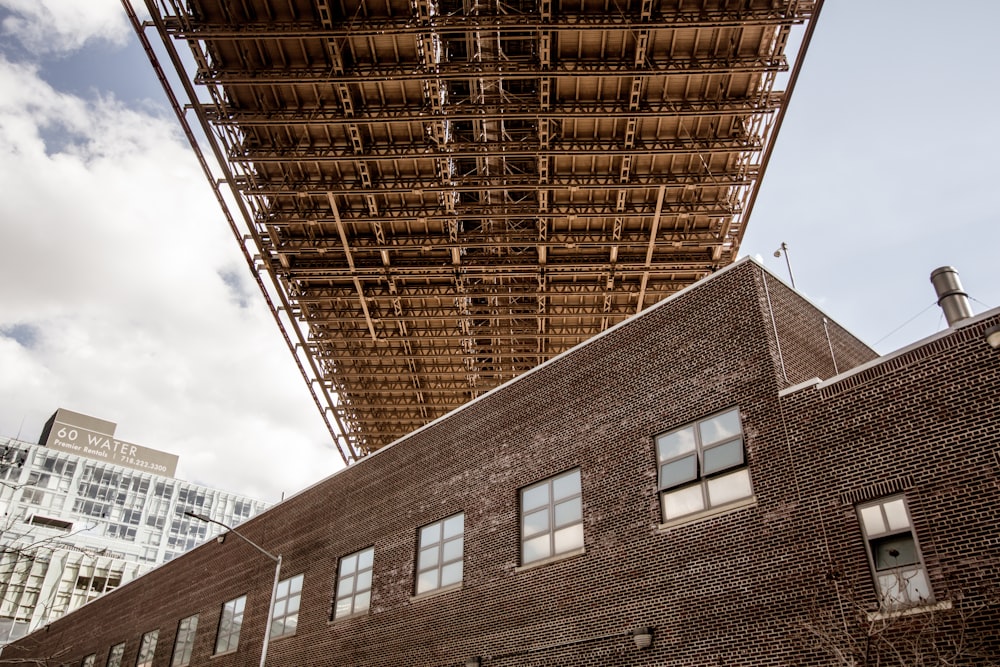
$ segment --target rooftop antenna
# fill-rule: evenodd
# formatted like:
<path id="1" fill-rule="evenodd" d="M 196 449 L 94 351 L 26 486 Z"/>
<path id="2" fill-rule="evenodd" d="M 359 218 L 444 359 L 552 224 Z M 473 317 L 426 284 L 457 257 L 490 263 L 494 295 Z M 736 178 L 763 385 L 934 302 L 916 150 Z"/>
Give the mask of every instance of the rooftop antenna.
<path id="1" fill-rule="evenodd" d="M 790 279 L 791 285 L 795 290 L 796 288 L 794 277 L 790 263 L 788 253 L 788 247 L 785 242 L 781 242 L 779 248 L 773 252 L 774 257 L 778 258 L 784 255 L 785 260 Z"/>

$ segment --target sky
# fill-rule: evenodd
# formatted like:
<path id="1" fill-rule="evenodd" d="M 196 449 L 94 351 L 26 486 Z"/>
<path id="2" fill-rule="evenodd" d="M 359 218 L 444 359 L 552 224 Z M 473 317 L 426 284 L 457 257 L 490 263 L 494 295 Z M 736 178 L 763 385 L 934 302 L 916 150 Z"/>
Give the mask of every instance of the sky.
<path id="1" fill-rule="evenodd" d="M 0 434 L 35 442 L 46 420 L 59 406 L 118 423 L 117 438 L 180 455 L 177 477 L 275 502 L 325 477 L 343 466 L 323 422 L 117 0 L 0 0 L 0 411 Z M 828 314 L 882 353 L 890 352 L 945 328 L 928 275 L 940 265 L 956 266 L 976 314 L 1000 305 L 1000 220 L 994 199 L 1000 152 L 1000 52 L 993 47 L 1000 6 L 995 0 L 956 0 L 946 5 L 926 0 L 826 0 L 741 248 L 787 279 L 785 259 L 772 253 L 785 242 L 797 288 Z"/>

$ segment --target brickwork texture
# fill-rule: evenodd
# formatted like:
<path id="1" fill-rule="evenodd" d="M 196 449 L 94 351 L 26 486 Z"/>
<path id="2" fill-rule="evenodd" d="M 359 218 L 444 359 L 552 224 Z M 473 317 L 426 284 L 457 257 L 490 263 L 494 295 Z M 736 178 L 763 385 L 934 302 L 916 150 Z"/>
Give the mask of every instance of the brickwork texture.
<path id="1" fill-rule="evenodd" d="M 844 372 L 876 358 L 872 351 L 751 260 L 742 261 L 281 503 L 239 528 L 247 537 L 284 558 L 283 577 L 305 575 L 297 632 L 270 642 L 268 665 L 460 666 L 475 655 L 482 665 L 836 665 L 815 638 L 816 613 L 856 600 L 877 610 L 877 600 L 855 506 L 872 498 L 902 494 L 907 498 L 936 600 L 977 611 L 967 628 L 983 651 L 1000 650 L 995 584 L 1000 578 L 997 538 L 1000 354 L 985 343 L 981 332 L 1000 317 L 981 319 L 852 376 Z M 111 645 L 126 642 L 124 665 L 135 665 L 142 633 L 160 630 L 154 666 L 169 666 L 179 620 L 199 614 L 191 664 L 230 667 L 258 664 L 274 564 L 231 535 L 222 543 L 211 541 L 17 643 L 3 657 L 43 658 L 73 666 L 95 653 L 97 667 L 105 665 Z M 661 514 L 655 436 L 735 406 L 739 409 L 753 496 L 724 511 L 668 523 Z M 519 489 L 577 467 L 581 472 L 584 550 L 539 564 L 521 564 Z M 464 574 L 460 587 L 416 597 L 415 572 L 419 528 L 459 512 L 465 513 Z M 353 618 L 332 620 L 338 558 L 374 546 L 371 609 Z M 222 603 L 245 594 L 248 604 L 237 651 L 212 656 Z M 652 628 L 652 646 L 639 650 L 629 632 L 638 625 Z M 782 392 L 813 377 L 833 381 Z"/>

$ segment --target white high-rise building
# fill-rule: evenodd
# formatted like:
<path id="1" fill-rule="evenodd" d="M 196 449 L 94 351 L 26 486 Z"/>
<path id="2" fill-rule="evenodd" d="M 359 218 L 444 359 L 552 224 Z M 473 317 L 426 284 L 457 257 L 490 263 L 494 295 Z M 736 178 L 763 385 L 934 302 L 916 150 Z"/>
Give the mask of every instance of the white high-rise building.
<path id="1" fill-rule="evenodd" d="M 0 439 L 0 645 L 10 642 L 188 550 L 225 530 L 219 526 L 187 517 L 184 512 L 193 511 L 234 527 L 265 509 L 266 504 L 247 497 L 175 479 L 177 456 L 115 439 L 115 424 L 60 408 L 46 424 L 38 445 L 9 438 Z"/>

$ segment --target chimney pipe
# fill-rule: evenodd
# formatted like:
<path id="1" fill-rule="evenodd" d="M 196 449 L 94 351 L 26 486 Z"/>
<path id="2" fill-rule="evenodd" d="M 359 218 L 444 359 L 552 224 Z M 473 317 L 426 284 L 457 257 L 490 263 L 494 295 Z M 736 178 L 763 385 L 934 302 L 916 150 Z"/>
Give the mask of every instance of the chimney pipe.
<path id="1" fill-rule="evenodd" d="M 968 297 L 960 282 L 958 273 L 952 266 L 943 266 L 931 272 L 930 278 L 938 297 L 938 304 L 944 312 L 948 325 L 953 327 L 956 323 L 973 316 Z"/>

